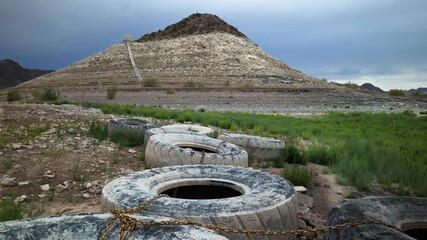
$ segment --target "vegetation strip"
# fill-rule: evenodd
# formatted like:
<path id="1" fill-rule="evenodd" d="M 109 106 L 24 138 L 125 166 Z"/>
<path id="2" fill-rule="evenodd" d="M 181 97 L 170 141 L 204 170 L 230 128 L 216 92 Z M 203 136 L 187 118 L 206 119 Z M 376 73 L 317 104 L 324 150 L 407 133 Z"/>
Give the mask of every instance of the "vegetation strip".
<path id="1" fill-rule="evenodd" d="M 361 190 L 367 190 L 374 179 L 383 184 L 392 192 L 399 195 L 406 195 L 427 196 L 427 147 L 427 116 L 418 116 L 410 111 L 399 113 L 329 113 L 318 116 L 306 118 L 275 115 L 229 112 L 196 112 L 192 110 L 175 110 L 144 106 L 101 103 L 82 103 L 84 107 L 101 109 L 104 113 L 109 114 L 149 117 L 160 119 L 173 119 L 179 122 L 190 122 L 219 127 L 233 131 L 241 131 L 245 133 L 285 139 L 287 148 L 281 159 L 276 159 L 274 165 L 279 165 L 284 162 L 304 164 L 310 162 L 329 166 L 333 172 L 338 173 L 338 183 L 355 186 Z M 55 101 L 50 104 L 80 104 L 76 102 L 61 101 Z"/>

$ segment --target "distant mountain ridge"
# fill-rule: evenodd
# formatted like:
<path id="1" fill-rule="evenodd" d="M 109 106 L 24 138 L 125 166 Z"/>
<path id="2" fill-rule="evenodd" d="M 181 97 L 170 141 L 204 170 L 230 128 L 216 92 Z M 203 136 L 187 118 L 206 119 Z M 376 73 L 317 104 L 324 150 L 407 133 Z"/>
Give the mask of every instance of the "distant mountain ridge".
<path id="1" fill-rule="evenodd" d="M 384 92 L 381 88 L 377 87 L 370 83 L 365 83 L 361 85 L 360 88 L 365 89 L 370 91 L 379 92 L 383 93 Z"/>
<path id="2" fill-rule="evenodd" d="M 427 95 L 427 88 L 422 87 L 415 89 L 411 89 L 406 92 L 410 94 L 417 93 Z"/>
<path id="3" fill-rule="evenodd" d="M 16 62 L 10 59 L 0 60 L 0 88 L 6 88 L 15 86 L 32 79 L 43 75 L 54 71 L 52 70 L 27 69 L 22 67 Z"/>

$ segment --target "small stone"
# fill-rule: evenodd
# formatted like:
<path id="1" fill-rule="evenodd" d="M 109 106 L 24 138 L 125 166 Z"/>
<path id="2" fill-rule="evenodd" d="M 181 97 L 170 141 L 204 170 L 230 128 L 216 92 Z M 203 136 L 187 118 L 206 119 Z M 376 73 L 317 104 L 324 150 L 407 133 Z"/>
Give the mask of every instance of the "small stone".
<path id="1" fill-rule="evenodd" d="M 19 154 L 21 154 L 25 152 L 25 151 L 21 149 L 19 149 L 15 151 Z"/>
<path id="2" fill-rule="evenodd" d="M 30 150 L 34 148 L 34 146 L 32 145 L 27 145 L 26 148 Z"/>
<path id="3" fill-rule="evenodd" d="M 25 186 L 29 185 L 29 181 L 25 181 L 21 182 L 18 182 L 18 186 Z"/>
<path id="4" fill-rule="evenodd" d="M 39 198 L 43 198 L 47 196 L 47 194 L 39 194 L 38 196 Z"/>
<path id="5" fill-rule="evenodd" d="M 17 183 L 16 178 L 10 178 L 5 176 L 1 179 L 0 180 L 0 184 L 1 186 L 12 187 L 17 185 Z"/>
<path id="6" fill-rule="evenodd" d="M 313 203 L 313 197 L 309 196 L 308 195 L 297 192 L 297 199 L 298 203 L 300 203 L 310 208 L 312 207 Z"/>
<path id="7" fill-rule="evenodd" d="M 92 186 L 92 184 L 88 182 L 85 184 L 86 189 L 87 188 L 93 187 Z"/>
<path id="8" fill-rule="evenodd" d="M 42 134 L 44 135 L 48 135 L 52 134 L 56 132 L 56 129 L 54 128 L 52 128 L 47 131 Z"/>
<path id="9" fill-rule="evenodd" d="M 18 197 L 14 200 L 15 205 L 16 204 L 19 204 L 23 202 L 27 199 L 27 196 L 26 195 L 22 195 Z"/>
<path id="10" fill-rule="evenodd" d="M 23 146 L 19 143 L 12 143 L 11 147 L 13 147 L 11 148 L 15 150 L 20 148 Z"/>
<path id="11" fill-rule="evenodd" d="M 60 193 L 64 191 L 65 190 L 67 190 L 68 186 L 65 186 L 61 184 L 58 184 L 55 188 L 55 192 Z"/>
<path id="12" fill-rule="evenodd" d="M 297 222 L 297 226 L 299 229 L 303 229 L 307 228 L 306 222 L 304 220 L 300 219 L 299 218 Z"/>
<path id="13" fill-rule="evenodd" d="M 82 195 L 83 199 L 89 199 L 90 198 L 90 194 L 86 193 L 85 193 L 83 194 Z"/>
<path id="14" fill-rule="evenodd" d="M 44 173 L 43 177 L 46 178 L 47 178 L 51 179 L 55 177 L 55 173 L 54 175 L 50 170 L 48 170 Z"/>
<path id="15" fill-rule="evenodd" d="M 40 188 L 42 191 L 49 191 L 50 189 L 50 185 L 48 184 L 44 184 L 46 185 L 41 185 Z"/>
<path id="16" fill-rule="evenodd" d="M 298 202 L 297 211 L 299 214 L 302 214 L 306 213 L 311 209 L 306 206 L 306 205 L 299 203 Z"/>
<path id="17" fill-rule="evenodd" d="M 42 144 L 38 145 L 38 148 L 42 149 L 46 149 L 47 147 L 47 145 L 45 144 Z"/>
<path id="18" fill-rule="evenodd" d="M 134 154 L 138 152 L 133 149 L 129 149 L 128 152 L 129 153 Z"/>
<path id="19" fill-rule="evenodd" d="M 296 192 L 304 193 L 308 190 L 303 186 L 295 186 L 294 188 Z"/>

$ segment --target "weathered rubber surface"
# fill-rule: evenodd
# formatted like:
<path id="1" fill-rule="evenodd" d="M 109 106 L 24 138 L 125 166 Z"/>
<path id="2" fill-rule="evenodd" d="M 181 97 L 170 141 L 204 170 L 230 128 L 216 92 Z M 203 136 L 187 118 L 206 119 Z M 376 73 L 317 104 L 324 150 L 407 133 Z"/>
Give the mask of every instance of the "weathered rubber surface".
<path id="1" fill-rule="evenodd" d="M 397 227 L 404 231 L 412 229 L 422 228 L 427 229 L 427 198 L 403 197 L 364 197 L 366 198 L 347 200 L 335 207 L 329 212 L 328 221 L 328 225 L 334 225 L 353 221 L 354 220 L 375 219 L 384 221 Z M 377 239 L 381 240 L 392 239 L 414 239 L 409 236 L 393 229 L 382 225 L 375 225 L 365 225 L 357 227 L 342 229 L 328 232 L 325 238 L 330 240 L 347 239 Z"/>
<path id="2" fill-rule="evenodd" d="M 108 128 L 108 132 L 111 137 L 112 132 L 116 132 L 126 134 L 132 133 L 141 134 L 141 137 L 145 135 L 146 130 L 157 127 L 155 125 L 155 124 L 147 120 L 138 118 L 114 118 L 109 121 Z"/>
<path id="3" fill-rule="evenodd" d="M 4 240 L 29 239 L 33 240 L 46 239 L 70 240 L 79 239 L 83 240 L 90 239 L 99 239 L 102 232 L 108 221 L 113 215 L 109 213 L 103 214 L 84 214 L 68 215 L 38 218 L 34 218 L 4 222 L 0 222 L 0 239 Z M 222 236 L 218 235 L 210 230 L 190 225 L 168 226 L 162 226 L 158 225 L 136 229 L 129 234 L 129 239 L 160 240 L 167 240 L 171 239 L 180 240 L 192 239 L 196 240 L 209 239 L 221 240 L 226 239 Z M 106 239 L 118 239 L 119 231 L 117 220 L 113 225 Z M 144 221 L 154 220 L 155 221 L 168 220 L 168 218 L 153 216 L 145 216 L 131 215 L 139 220 Z"/>
<path id="4" fill-rule="evenodd" d="M 230 143 L 224 142 L 220 140 L 201 135 L 183 134 L 178 134 L 170 133 L 168 134 L 159 134 L 151 136 L 148 141 L 145 151 L 145 159 L 146 167 L 148 168 L 178 165 L 208 164 L 229 165 L 248 167 L 248 153 L 242 148 Z M 205 152 L 188 148 L 188 146 L 196 148 L 203 148 L 215 152 Z"/>
<path id="5" fill-rule="evenodd" d="M 209 135 L 213 133 L 215 131 L 212 128 L 198 125 L 188 124 L 173 124 L 171 125 L 167 125 L 160 127 L 162 129 L 166 131 L 166 132 L 173 133 L 177 131 L 180 132 L 182 131 L 187 132 L 194 132 L 206 135 Z"/>
<path id="6" fill-rule="evenodd" d="M 289 182 L 278 176 L 250 168 L 215 165 L 187 165 L 158 168 L 136 172 L 112 181 L 103 188 L 101 199 L 102 211 L 109 211 L 116 208 L 125 209 L 138 206 L 148 199 L 168 189 L 180 186 L 207 184 L 214 185 L 222 182 L 236 186 L 243 195 L 229 198 L 195 200 L 172 198 L 160 198 L 144 209 L 142 214 L 152 214 L 182 219 L 190 218 L 205 223 L 248 229 L 297 229 L 297 207 L 296 196 L 293 185 Z M 221 233 L 230 239 L 295 239 L 294 236 L 270 236 L 254 235 L 248 236 L 240 234 L 231 234 Z"/>
<path id="7" fill-rule="evenodd" d="M 200 135 L 207 135 L 197 131 L 193 131 L 185 130 L 174 128 L 166 128 L 161 127 L 157 128 L 153 128 L 146 130 L 144 138 L 144 150 L 146 146 L 150 137 L 157 134 L 174 133 L 181 134 Z"/>
<path id="8" fill-rule="evenodd" d="M 255 160 L 265 160 L 272 159 L 278 157 L 282 153 L 285 148 L 285 144 L 284 141 L 278 139 L 256 136 L 252 135 L 240 134 L 236 134 L 226 133 L 218 135 L 218 139 L 228 142 L 232 143 L 245 149 L 249 153 L 250 153 L 254 156 Z"/>

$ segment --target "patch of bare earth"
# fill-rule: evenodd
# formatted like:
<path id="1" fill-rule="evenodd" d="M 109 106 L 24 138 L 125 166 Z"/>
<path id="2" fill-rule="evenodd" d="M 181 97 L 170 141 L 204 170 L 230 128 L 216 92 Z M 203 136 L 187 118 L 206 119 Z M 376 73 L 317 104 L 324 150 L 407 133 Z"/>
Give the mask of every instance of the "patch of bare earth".
<path id="1" fill-rule="evenodd" d="M 103 114 L 96 110 L 85 110 L 75 106 L 29 105 L 13 104 L 0 104 L 0 159 L 0 178 L 7 178 L 12 179 L 10 186 L 0 186 L 0 198 L 10 198 L 14 200 L 25 195 L 24 200 L 20 203 L 24 210 L 24 215 L 50 215 L 66 213 L 100 212 L 100 195 L 102 188 L 108 181 L 125 174 L 143 169 L 143 163 L 139 158 L 139 153 L 142 147 L 118 149 L 113 142 L 105 141 L 99 141 L 91 137 L 88 133 L 90 122 L 94 120 L 106 121 L 112 117 Z"/>

